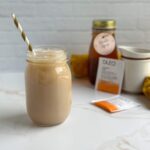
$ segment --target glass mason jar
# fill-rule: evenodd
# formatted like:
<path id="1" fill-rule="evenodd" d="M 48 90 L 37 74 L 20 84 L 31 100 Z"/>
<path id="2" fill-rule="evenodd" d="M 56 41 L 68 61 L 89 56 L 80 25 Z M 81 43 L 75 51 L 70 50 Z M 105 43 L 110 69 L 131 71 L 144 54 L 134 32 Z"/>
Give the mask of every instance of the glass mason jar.
<path id="1" fill-rule="evenodd" d="M 98 64 L 98 61 L 100 57 L 115 58 L 113 59 L 118 58 L 117 53 L 117 48 L 116 44 L 115 37 L 116 21 L 114 20 L 94 20 L 93 23 L 92 34 L 92 38 L 89 50 L 88 69 L 88 73 L 90 81 L 93 84 L 95 84 L 96 77 Z"/>
<path id="2" fill-rule="evenodd" d="M 71 106 L 71 88 L 72 84 L 71 79 L 71 73 L 67 63 L 66 55 L 64 51 L 59 49 L 41 48 L 36 48 L 35 50 L 34 48 L 34 53 L 32 52 L 28 52 L 27 60 L 27 64 L 25 74 L 26 96 L 26 102 L 27 110 L 28 114 L 32 121 L 38 125 L 43 126 L 49 126 L 56 125 L 61 123 L 66 119 L 70 112 Z"/>

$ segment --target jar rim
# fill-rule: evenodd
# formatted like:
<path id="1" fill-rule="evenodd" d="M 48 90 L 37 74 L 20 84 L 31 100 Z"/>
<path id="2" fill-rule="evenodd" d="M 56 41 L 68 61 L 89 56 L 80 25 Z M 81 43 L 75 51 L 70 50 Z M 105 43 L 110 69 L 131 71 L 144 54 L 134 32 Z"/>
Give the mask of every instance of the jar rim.
<path id="1" fill-rule="evenodd" d="M 31 51 L 28 51 L 27 56 L 27 61 L 34 62 L 42 63 L 46 62 L 53 63 L 66 61 L 66 59 L 67 59 L 65 50 L 58 48 L 54 47 L 56 48 L 52 47 L 54 48 L 50 47 L 36 47 L 38 48 L 33 48 L 33 49 L 32 53 Z"/>

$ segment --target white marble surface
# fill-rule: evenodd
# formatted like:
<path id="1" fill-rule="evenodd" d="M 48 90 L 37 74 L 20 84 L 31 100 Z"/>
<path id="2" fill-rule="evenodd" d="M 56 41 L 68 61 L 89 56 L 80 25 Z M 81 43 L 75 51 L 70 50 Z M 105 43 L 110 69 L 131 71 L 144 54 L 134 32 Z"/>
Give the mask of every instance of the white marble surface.
<path id="1" fill-rule="evenodd" d="M 81 150 L 150 150 L 150 100 L 147 100 L 144 96 L 138 95 L 133 95 L 123 94 L 123 95 L 131 98 L 136 101 L 138 101 L 142 106 L 135 108 L 129 110 L 116 113 L 110 114 L 90 104 L 90 100 L 108 97 L 112 95 L 95 91 L 94 91 L 93 87 L 85 80 L 74 80 L 73 85 L 73 101 L 72 110 L 70 115 L 66 121 L 62 124 L 58 126 L 50 127 L 38 127 L 34 125 L 28 117 L 26 113 L 25 101 L 24 84 L 24 78 L 23 73 L 1 73 L 0 76 L 0 150 L 8 150 L 12 149 L 17 150 Z"/>

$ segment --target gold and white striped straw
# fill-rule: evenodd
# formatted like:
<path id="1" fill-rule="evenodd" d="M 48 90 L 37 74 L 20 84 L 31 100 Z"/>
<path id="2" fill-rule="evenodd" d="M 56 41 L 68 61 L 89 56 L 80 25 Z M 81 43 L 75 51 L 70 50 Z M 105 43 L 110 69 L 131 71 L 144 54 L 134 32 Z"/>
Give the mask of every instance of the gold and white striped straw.
<path id="1" fill-rule="evenodd" d="M 14 13 L 13 12 L 12 17 L 14 21 L 14 23 L 17 28 L 17 30 L 18 28 L 24 41 L 27 43 L 29 51 L 33 52 L 31 51 L 33 51 L 30 41 L 29 43 L 29 40 L 24 31 L 20 23 L 17 19 Z"/>

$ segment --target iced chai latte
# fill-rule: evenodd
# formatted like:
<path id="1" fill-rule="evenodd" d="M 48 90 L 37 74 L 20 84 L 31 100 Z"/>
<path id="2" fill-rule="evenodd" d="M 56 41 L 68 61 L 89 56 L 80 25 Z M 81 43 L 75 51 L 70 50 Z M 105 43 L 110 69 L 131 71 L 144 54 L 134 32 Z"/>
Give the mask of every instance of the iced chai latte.
<path id="1" fill-rule="evenodd" d="M 34 123 L 41 126 L 49 126 L 56 125 L 61 123 L 66 119 L 69 114 L 71 106 L 71 75 L 70 70 L 66 62 L 66 55 L 64 51 L 63 50 L 53 49 L 41 49 L 39 48 L 34 50 L 34 54 L 33 52 L 28 52 L 27 65 L 25 74 L 26 90 L 26 98 L 27 110 L 28 114 Z"/>

